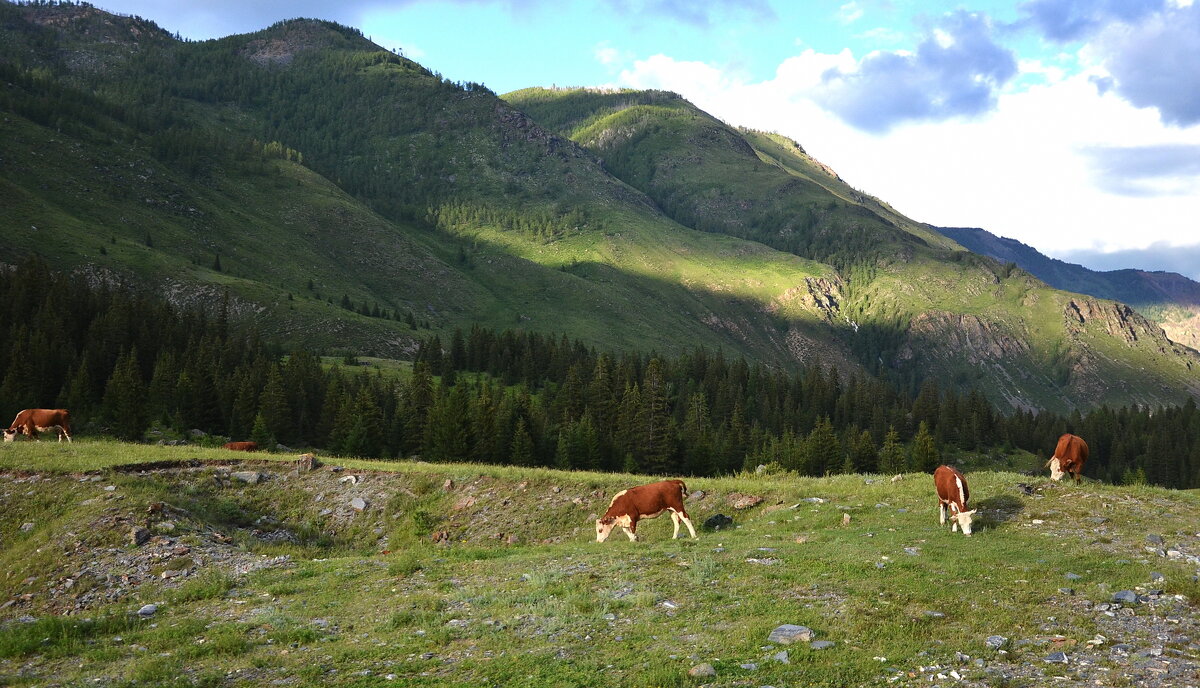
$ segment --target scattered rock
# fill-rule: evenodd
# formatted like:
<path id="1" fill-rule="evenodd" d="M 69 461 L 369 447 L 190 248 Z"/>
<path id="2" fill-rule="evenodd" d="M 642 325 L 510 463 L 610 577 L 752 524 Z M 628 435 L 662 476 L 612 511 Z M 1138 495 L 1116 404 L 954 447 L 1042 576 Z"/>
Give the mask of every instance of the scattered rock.
<path id="1" fill-rule="evenodd" d="M 694 677 L 715 677 L 717 672 L 714 667 L 708 663 L 703 663 L 693 667 L 688 671 L 688 675 Z"/>
<path id="2" fill-rule="evenodd" d="M 151 535 L 150 531 L 145 528 L 139 527 L 133 527 L 131 530 L 129 535 L 131 544 L 135 546 L 140 546 L 146 543 L 150 539 Z"/>
<path id="3" fill-rule="evenodd" d="M 785 664 L 790 664 L 790 662 L 787 650 L 781 650 L 772 656 L 772 659 L 780 663 Z"/>
<path id="4" fill-rule="evenodd" d="M 1074 595 L 1076 591 L 1072 588 L 1067 587 L 1063 587 L 1058 589 L 1059 593 L 1066 595 Z"/>
<path id="5" fill-rule="evenodd" d="M 742 494 L 743 493 L 732 493 L 726 498 L 729 505 L 736 510 L 741 510 L 753 507 L 761 503 L 764 499 L 758 496 Z"/>
<path id="6" fill-rule="evenodd" d="M 1083 576 L 1073 573 L 1069 572 L 1065 574 L 1065 578 L 1072 581 L 1081 580 Z"/>
<path id="7" fill-rule="evenodd" d="M 920 552 L 920 547 L 905 547 L 904 550 L 905 553 L 912 556 L 919 556 Z"/>
<path id="8" fill-rule="evenodd" d="M 814 650 L 821 650 L 830 648 L 834 646 L 836 642 L 824 640 L 818 640 L 810 642 L 810 648 Z"/>
<path id="9" fill-rule="evenodd" d="M 1055 652 L 1047 656 L 1044 660 L 1047 663 L 1055 663 L 1066 664 L 1070 662 L 1067 656 L 1064 652 Z"/>
<path id="10" fill-rule="evenodd" d="M 355 511 L 362 512 L 367 508 L 368 504 L 365 500 L 359 497 L 355 497 L 350 501 L 350 505 Z"/>
<path id="11" fill-rule="evenodd" d="M 144 618 L 149 617 L 155 614 L 158 610 L 157 605 L 153 604 L 146 604 L 137 611 L 137 615 Z"/>
<path id="12" fill-rule="evenodd" d="M 1116 602 L 1128 604 L 1136 604 L 1138 601 L 1138 595 L 1134 591 L 1128 590 L 1123 590 L 1116 593 L 1115 592 L 1112 598 L 1113 602 Z"/>
<path id="13" fill-rule="evenodd" d="M 460 511 L 471 507 L 477 502 L 474 496 L 464 496 L 457 501 L 452 507 L 452 511 Z"/>
<path id="14" fill-rule="evenodd" d="M 1008 638 L 1000 635 L 994 635 L 988 637 L 984 642 L 989 649 L 998 650 L 1004 646 L 1008 642 Z"/>
<path id="15" fill-rule="evenodd" d="M 510 534 L 505 540 L 506 544 L 514 545 L 519 543 L 519 537 L 514 534 Z"/>
<path id="16" fill-rule="evenodd" d="M 320 466 L 320 462 L 313 453 L 306 453 L 300 455 L 297 460 L 296 465 L 297 471 L 302 473 L 306 472 L 310 472 L 316 469 Z"/>
<path id="17" fill-rule="evenodd" d="M 29 532 L 33 530 L 35 526 L 35 524 L 31 522 L 24 522 L 20 527 L 20 532 Z"/>
<path id="18" fill-rule="evenodd" d="M 1161 573 L 1156 571 L 1151 571 L 1149 575 L 1150 575 L 1150 580 L 1156 582 L 1165 580 L 1165 576 Z"/>
<path id="19" fill-rule="evenodd" d="M 696 490 L 688 495 L 688 500 L 702 500 L 707 494 L 702 490 Z"/>
<path id="20" fill-rule="evenodd" d="M 749 671 L 754 671 L 758 669 L 758 664 L 751 662 L 747 662 L 739 665 L 742 669 Z"/>
<path id="21" fill-rule="evenodd" d="M 442 485 L 442 489 L 445 491 L 450 491 L 454 489 L 455 485 L 454 480 L 447 478 Z"/>
<path id="22" fill-rule="evenodd" d="M 717 530 L 730 525 L 733 523 L 733 519 L 726 515 L 718 513 L 710 517 L 703 522 L 703 527 L 707 529 Z"/>
<path id="23" fill-rule="evenodd" d="M 231 478 L 241 481 L 248 484 L 258 484 L 262 478 L 262 474 L 256 471 L 240 471 L 231 473 Z"/>
<path id="24" fill-rule="evenodd" d="M 774 565 L 780 563 L 780 559 L 768 558 L 745 558 L 746 563 L 750 563 L 764 565 Z"/>
<path id="25" fill-rule="evenodd" d="M 784 624 L 773 629 L 768 638 L 768 642 L 778 643 L 786 645 L 801 642 L 808 642 L 814 640 L 815 634 L 809 627 L 791 624 Z"/>
<path id="26" fill-rule="evenodd" d="M 355 485 L 360 481 L 356 475 L 347 475 L 339 478 L 338 483 L 343 484 Z"/>
<path id="27" fill-rule="evenodd" d="M 828 500 L 818 497 L 811 497 L 807 498 L 804 498 L 799 501 L 803 502 L 815 504 L 821 504 L 826 502 Z"/>
<path id="28" fill-rule="evenodd" d="M 1145 537 L 1145 541 L 1150 544 L 1160 546 L 1164 544 L 1164 541 L 1161 535 L 1155 534 L 1150 534 Z"/>

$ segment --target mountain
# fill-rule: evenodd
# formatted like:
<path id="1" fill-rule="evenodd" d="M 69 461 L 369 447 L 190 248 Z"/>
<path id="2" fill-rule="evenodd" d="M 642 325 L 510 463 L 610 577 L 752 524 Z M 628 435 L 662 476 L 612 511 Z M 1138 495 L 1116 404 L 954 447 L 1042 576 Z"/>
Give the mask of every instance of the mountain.
<path id="1" fill-rule="evenodd" d="M 162 291 L 175 301 L 221 304 L 285 342 L 391 356 L 410 354 L 418 336 L 476 324 L 564 333 L 593 346 L 675 352 L 700 344 L 782 367 L 820 360 L 847 373 L 886 374 L 915 390 L 924 379 L 981 391 L 1005 407 L 1067 410 L 1099 404 L 1173 403 L 1199 391 L 1197 352 L 1170 342 L 1157 326 L 1123 304 L 1056 291 L 1025 272 L 965 251 L 957 243 L 849 186 L 787 138 L 727 126 L 672 93 L 526 90 L 501 99 L 477 83 L 456 83 L 370 42 L 354 29 L 314 20 L 288 20 L 256 33 L 188 43 L 142 19 L 108 14 L 86 5 L 0 5 L 0 127 L 0 235 L 11 256 L 34 254 L 95 280 L 123 282 Z"/>
<path id="2" fill-rule="evenodd" d="M 970 250 L 1006 262 L 1012 262 L 1055 288 L 1126 302 L 1160 325 L 1171 339 L 1196 349 L 1200 348 L 1200 284 L 1178 273 L 1130 269 L 1099 271 L 1045 256 L 1034 248 L 1016 240 L 997 236 L 980 228 L 949 228 L 937 227 L 938 231 Z"/>

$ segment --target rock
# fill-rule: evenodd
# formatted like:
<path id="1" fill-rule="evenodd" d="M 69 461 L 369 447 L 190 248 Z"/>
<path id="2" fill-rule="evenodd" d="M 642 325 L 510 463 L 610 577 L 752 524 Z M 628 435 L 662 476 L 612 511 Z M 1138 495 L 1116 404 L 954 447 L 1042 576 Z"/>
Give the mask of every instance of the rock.
<path id="1" fill-rule="evenodd" d="M 193 428 L 189 432 L 190 436 L 197 439 L 207 437 L 209 433 L 207 433 L 202 430 Z"/>
<path id="2" fill-rule="evenodd" d="M 989 649 L 998 650 L 1008 642 L 1008 638 L 1000 635 L 994 635 L 988 637 L 984 642 Z"/>
<path id="3" fill-rule="evenodd" d="M 289 453 L 293 452 L 293 449 L 289 447 L 278 442 L 275 446 L 275 451 L 282 453 Z"/>
<path id="4" fill-rule="evenodd" d="M 1123 590 L 1113 594 L 1112 601 L 1115 602 L 1130 604 L 1136 604 L 1138 600 L 1138 596 L 1134 591 L 1128 590 Z"/>
<path id="5" fill-rule="evenodd" d="M 804 498 L 799 501 L 803 502 L 815 504 L 821 504 L 826 502 L 827 500 L 817 497 L 811 497 L 807 498 Z"/>
<path id="6" fill-rule="evenodd" d="M 250 484 L 257 484 L 262 478 L 262 474 L 256 471 L 240 471 L 231 473 L 231 478 Z"/>
<path id="7" fill-rule="evenodd" d="M 1065 578 L 1072 581 L 1081 580 L 1083 576 L 1073 573 L 1069 572 L 1065 574 Z"/>
<path id="8" fill-rule="evenodd" d="M 1061 594 L 1068 595 L 1074 595 L 1075 591 L 1073 588 L 1064 587 L 1057 589 Z"/>
<path id="9" fill-rule="evenodd" d="M 808 642 L 814 640 L 815 634 L 809 627 L 791 624 L 784 624 L 773 629 L 768 638 L 768 642 L 787 645 L 799 642 Z"/>
<path id="10" fill-rule="evenodd" d="M 928 610 L 923 612 L 924 616 L 931 618 L 944 618 L 945 616 L 944 612 Z"/>
<path id="11" fill-rule="evenodd" d="M 717 673 L 714 667 L 708 663 L 703 663 L 693 667 L 688 671 L 688 675 L 694 677 L 714 677 Z"/>
<path id="12" fill-rule="evenodd" d="M 764 565 L 768 566 L 773 565 L 780 563 L 780 559 L 770 558 L 746 558 L 745 561 L 749 563 Z"/>
<path id="13" fill-rule="evenodd" d="M 733 523 L 733 519 L 726 515 L 718 513 L 710 517 L 703 522 L 702 527 L 706 529 L 717 530 L 730 525 Z"/>
<path id="14" fill-rule="evenodd" d="M 776 661 L 783 664 L 790 664 L 787 650 L 781 650 L 773 655 L 772 658 Z"/>
<path id="15" fill-rule="evenodd" d="M 1164 544 L 1164 541 L 1161 535 L 1155 534 L 1150 534 L 1145 537 L 1145 541 L 1150 544 L 1160 546 Z"/>
<path id="16" fill-rule="evenodd" d="M 445 491 L 450 491 L 454 489 L 455 485 L 454 480 L 447 478 L 442 485 L 442 489 Z"/>
<path id="17" fill-rule="evenodd" d="M 131 544 L 135 546 L 140 546 L 146 543 L 150 539 L 151 535 L 150 531 L 141 527 L 133 527 L 129 534 Z"/>
<path id="18" fill-rule="evenodd" d="M 736 510 L 742 510 L 753 507 L 765 500 L 762 497 L 737 493 L 731 493 L 726 499 L 729 505 Z"/>
<path id="19" fill-rule="evenodd" d="M 519 538 L 516 534 L 511 534 L 506 538 L 505 542 L 510 545 L 514 545 L 519 543 Z"/>
<path id="20" fill-rule="evenodd" d="M 460 628 L 465 627 L 469 625 L 469 620 L 461 619 L 450 619 L 446 624 L 447 626 Z"/>
<path id="21" fill-rule="evenodd" d="M 748 663 L 743 663 L 738 666 L 743 669 L 749 671 L 754 671 L 758 669 L 758 664 L 751 662 L 746 662 Z"/>
<path id="22" fill-rule="evenodd" d="M 30 532 L 35 528 L 35 524 L 31 522 L 24 522 L 20 527 L 20 532 Z"/>
<path id="23" fill-rule="evenodd" d="M 476 503 L 476 499 L 472 496 L 464 496 L 457 501 L 452 507 L 452 511 L 460 511 L 471 507 Z"/>
<path id="24" fill-rule="evenodd" d="M 1066 664 L 1070 662 L 1067 656 L 1064 652 L 1055 652 L 1047 656 L 1044 660 L 1047 663 L 1055 663 Z"/>
<path id="25" fill-rule="evenodd" d="M 918 547 L 905 547 L 904 550 L 905 553 L 912 556 L 919 556 L 920 552 Z"/>
<path id="26" fill-rule="evenodd" d="M 1156 571 L 1151 571 L 1149 575 L 1150 575 L 1150 580 L 1156 582 L 1165 580 L 1165 576 L 1161 573 Z"/>
<path id="27" fill-rule="evenodd" d="M 347 475 L 339 478 L 338 483 L 343 484 L 355 485 L 360 481 L 356 475 Z"/>
<path id="28" fill-rule="evenodd" d="M 903 474 L 897 474 L 890 479 L 890 482 L 894 483 L 903 480 Z"/>
<path id="29" fill-rule="evenodd" d="M 297 471 L 302 473 L 312 471 L 318 468 L 321 464 L 314 454 L 310 453 L 300 454 L 297 460 L 296 465 Z"/>
<path id="30" fill-rule="evenodd" d="M 368 504 L 364 499 L 357 497 L 350 500 L 350 505 L 355 511 L 362 512 L 367 508 Z"/>
<path id="31" fill-rule="evenodd" d="M 608 621 L 615 621 L 617 618 L 616 614 L 612 613 L 605 613 L 602 618 Z"/>
<path id="32" fill-rule="evenodd" d="M 831 648 L 836 644 L 832 641 L 821 640 L 818 640 L 810 642 L 810 648 L 814 650 L 821 650 Z"/>
<path id="33" fill-rule="evenodd" d="M 696 490 L 688 495 L 688 500 L 702 500 L 707 494 L 702 490 Z"/>
<path id="34" fill-rule="evenodd" d="M 146 618 L 151 616 L 155 614 L 158 610 L 157 605 L 153 604 L 146 604 L 137 611 L 137 615 L 141 617 Z"/>

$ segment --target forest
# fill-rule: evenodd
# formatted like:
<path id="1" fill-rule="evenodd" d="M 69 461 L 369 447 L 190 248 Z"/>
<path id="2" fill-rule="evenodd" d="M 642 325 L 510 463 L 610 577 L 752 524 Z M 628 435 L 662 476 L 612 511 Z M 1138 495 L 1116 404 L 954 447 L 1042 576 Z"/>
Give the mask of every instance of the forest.
<path id="1" fill-rule="evenodd" d="M 216 435 L 369 458 L 395 457 L 695 476 L 729 474 L 763 465 L 807 475 L 853 472 L 930 471 L 947 456 L 1019 448 L 1047 458 L 1062 431 L 1083 435 L 1092 449 L 1085 475 L 1110 482 L 1147 482 L 1177 488 L 1200 487 L 1200 415 L 1193 400 L 1174 408 L 1099 408 L 1086 413 L 1000 412 L 977 391 L 962 394 L 927 380 L 913 396 L 888 381 L 817 366 L 781 371 L 701 348 L 671 358 L 650 352 L 603 352 L 566 338 L 521 331 L 455 330 L 445 342 L 436 334 L 421 341 L 410 375 L 387 375 L 357 366 L 352 358 L 330 365 L 315 351 L 284 351 L 243 324 L 230 321 L 227 302 L 204 309 L 182 309 L 134 288 L 52 271 L 43 261 L 33 259 L 0 271 L 0 361 L 0 414 L 7 418 L 28 407 L 67 407 L 78 435 L 143 441 L 196 429 Z"/>

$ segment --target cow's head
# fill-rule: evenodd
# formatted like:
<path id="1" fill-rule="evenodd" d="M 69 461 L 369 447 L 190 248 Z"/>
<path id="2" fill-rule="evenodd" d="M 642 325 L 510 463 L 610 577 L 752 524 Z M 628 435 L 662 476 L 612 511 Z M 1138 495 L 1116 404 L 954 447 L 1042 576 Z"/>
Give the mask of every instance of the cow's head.
<path id="1" fill-rule="evenodd" d="M 616 524 L 616 518 L 611 516 L 596 519 L 596 541 L 601 544 L 608 538 Z"/>
<path id="2" fill-rule="evenodd" d="M 4 435 L 3 440 L 5 442 L 13 442 L 15 439 L 18 432 L 16 429 L 6 429 L 2 431 Z"/>
<path id="3" fill-rule="evenodd" d="M 1050 470 L 1051 474 L 1050 476 L 1053 481 L 1059 481 L 1065 475 L 1065 471 L 1062 468 L 1060 458 L 1054 457 L 1047 462 L 1047 466 Z"/>
<path id="4" fill-rule="evenodd" d="M 972 524 L 973 516 L 976 512 L 976 510 L 969 510 L 971 511 L 957 512 L 953 517 L 958 525 L 961 529 L 964 535 L 969 536 L 972 534 Z"/>

